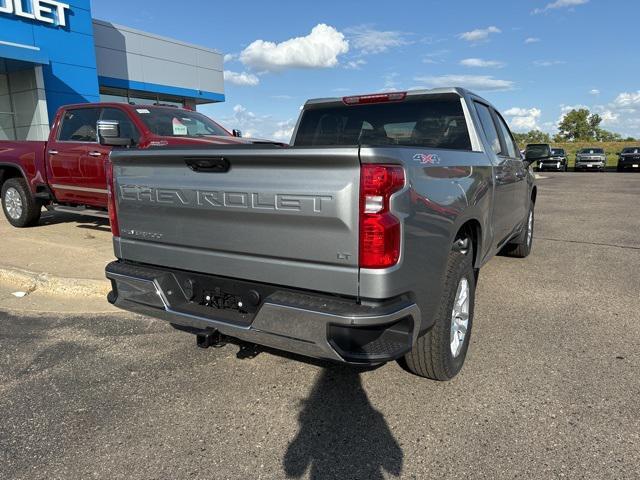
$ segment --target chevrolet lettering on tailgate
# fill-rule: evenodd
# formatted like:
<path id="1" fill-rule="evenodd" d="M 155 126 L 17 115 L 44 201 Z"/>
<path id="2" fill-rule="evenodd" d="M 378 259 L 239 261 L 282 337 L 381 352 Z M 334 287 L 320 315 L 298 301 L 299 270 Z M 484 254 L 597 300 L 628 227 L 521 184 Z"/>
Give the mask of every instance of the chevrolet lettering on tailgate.
<path id="1" fill-rule="evenodd" d="M 226 191 L 192 190 L 161 188 L 133 185 L 122 185 L 119 190 L 121 200 L 148 203 L 154 203 L 171 205 L 210 208 L 240 208 L 260 210 L 285 210 L 309 213 L 321 213 L 334 198 L 330 195 L 302 195 L 270 193 Z"/>

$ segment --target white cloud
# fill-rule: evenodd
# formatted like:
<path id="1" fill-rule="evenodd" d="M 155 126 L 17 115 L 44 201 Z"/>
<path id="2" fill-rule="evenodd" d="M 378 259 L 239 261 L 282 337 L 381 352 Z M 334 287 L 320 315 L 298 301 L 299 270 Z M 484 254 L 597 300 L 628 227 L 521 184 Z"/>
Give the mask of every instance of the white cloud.
<path id="1" fill-rule="evenodd" d="M 541 67 L 548 67 L 566 64 L 566 62 L 565 61 L 557 60 L 538 60 L 533 62 L 534 66 Z"/>
<path id="2" fill-rule="evenodd" d="M 363 54 L 376 54 L 383 53 L 392 48 L 410 44 L 411 42 L 407 40 L 405 32 L 396 31 L 384 31 L 376 30 L 366 25 L 362 25 L 345 30 L 345 32 L 348 36 L 351 45 Z"/>
<path id="3" fill-rule="evenodd" d="M 349 52 L 349 44 L 344 35 L 333 27 L 325 24 L 317 24 L 307 36 L 294 38 L 278 43 L 262 40 L 255 40 L 241 52 L 240 59 L 242 63 L 259 71 L 278 71 L 289 68 L 329 68 L 337 66 L 339 62 L 338 57 Z"/>
<path id="4" fill-rule="evenodd" d="M 537 43 L 541 41 L 541 39 L 537 37 L 527 37 L 524 41 L 525 44 L 530 44 Z"/>
<path id="5" fill-rule="evenodd" d="M 599 114 L 602 119 L 602 125 L 606 126 L 613 125 L 617 124 L 620 118 L 620 114 L 612 111 L 610 110 L 604 110 L 599 113 Z"/>
<path id="6" fill-rule="evenodd" d="M 583 5 L 589 2 L 589 0 L 557 0 L 547 4 L 542 8 L 537 8 L 531 12 L 534 14 L 538 14 L 546 12 L 553 10 L 565 8 L 572 8 L 578 6 Z"/>
<path id="7" fill-rule="evenodd" d="M 284 142 L 288 142 L 295 126 L 296 120 L 292 119 L 286 120 L 279 120 L 270 115 L 259 115 L 249 110 L 241 104 L 238 104 L 233 107 L 233 115 L 220 118 L 221 123 L 231 129 L 233 128 L 242 130 L 244 137 L 251 138 L 273 139 Z"/>
<path id="8" fill-rule="evenodd" d="M 599 89 L 591 89 L 589 92 L 589 94 L 594 95 L 600 95 L 600 93 L 601 93 Z"/>
<path id="9" fill-rule="evenodd" d="M 469 58 L 461 60 L 460 65 L 468 67 L 477 68 L 501 68 L 505 66 L 504 62 L 493 60 L 486 60 L 478 58 Z"/>
<path id="10" fill-rule="evenodd" d="M 487 40 L 490 34 L 494 34 L 501 33 L 500 29 L 494 26 L 490 26 L 484 29 L 477 29 L 459 34 L 458 37 L 464 40 L 471 42 L 477 42 Z"/>
<path id="11" fill-rule="evenodd" d="M 513 107 L 503 112 L 511 127 L 514 131 L 525 132 L 532 130 L 540 130 L 538 123 L 542 113 L 540 109 L 534 107 L 529 109 L 516 107 Z"/>
<path id="12" fill-rule="evenodd" d="M 238 72 L 224 70 L 224 81 L 237 85 L 244 86 L 255 86 L 259 84 L 259 78 L 255 75 L 245 72 L 238 73 Z"/>
<path id="13" fill-rule="evenodd" d="M 467 88 L 472 90 L 485 91 L 511 90 L 514 86 L 514 81 L 498 79 L 491 76 L 483 75 L 442 75 L 440 76 L 430 76 L 416 77 L 414 80 L 430 87 L 445 87 L 458 86 Z"/>
<path id="14" fill-rule="evenodd" d="M 271 138 L 275 139 L 284 143 L 289 143 L 291 139 L 296 122 L 295 120 L 289 120 L 278 122 L 277 125 L 277 130 L 271 134 Z"/>
<path id="15" fill-rule="evenodd" d="M 640 107 L 640 90 L 634 92 L 623 92 L 618 95 L 613 102 L 614 106 L 618 108 L 629 109 L 635 110 L 636 108 Z"/>
<path id="16" fill-rule="evenodd" d="M 224 55 L 223 60 L 225 63 L 228 62 L 233 61 L 237 56 L 237 54 L 234 54 L 228 53 Z"/>
<path id="17" fill-rule="evenodd" d="M 362 69 L 360 68 L 368 62 L 362 59 L 358 59 L 356 60 L 349 61 L 344 64 L 344 68 L 357 70 Z"/>

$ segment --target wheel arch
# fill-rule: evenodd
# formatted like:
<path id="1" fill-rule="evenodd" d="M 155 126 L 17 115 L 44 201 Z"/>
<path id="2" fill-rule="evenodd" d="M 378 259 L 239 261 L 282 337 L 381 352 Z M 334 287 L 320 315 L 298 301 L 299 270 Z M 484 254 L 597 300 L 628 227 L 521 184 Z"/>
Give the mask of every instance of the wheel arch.
<path id="1" fill-rule="evenodd" d="M 28 180 L 24 172 L 20 166 L 14 164 L 0 163 L 0 189 L 1 189 L 5 181 L 12 178 L 23 178 L 28 186 Z"/>
<path id="2" fill-rule="evenodd" d="M 480 253 L 482 245 L 482 228 L 479 220 L 472 218 L 467 220 L 461 225 L 456 234 L 454 239 L 465 238 L 470 238 L 472 245 L 472 250 L 473 256 L 472 263 L 475 269 L 479 268 L 479 259 L 481 258 Z"/>

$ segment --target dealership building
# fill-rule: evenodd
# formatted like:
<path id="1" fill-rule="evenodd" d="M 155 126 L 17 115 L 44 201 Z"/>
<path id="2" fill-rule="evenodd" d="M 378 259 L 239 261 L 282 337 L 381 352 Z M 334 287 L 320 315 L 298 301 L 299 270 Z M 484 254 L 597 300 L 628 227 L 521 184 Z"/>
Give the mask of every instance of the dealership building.
<path id="1" fill-rule="evenodd" d="M 0 140 L 46 140 L 57 109 L 63 105 L 74 103 L 109 101 L 182 105 L 192 108 L 200 104 L 224 101 L 223 56 L 216 51 L 92 18 L 90 0 L 0 0 Z"/>

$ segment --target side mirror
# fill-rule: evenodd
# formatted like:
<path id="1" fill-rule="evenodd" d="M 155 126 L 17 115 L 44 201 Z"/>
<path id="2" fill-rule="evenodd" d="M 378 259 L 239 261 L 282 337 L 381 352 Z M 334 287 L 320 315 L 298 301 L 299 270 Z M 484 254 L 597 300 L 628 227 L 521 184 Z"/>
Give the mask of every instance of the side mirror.
<path id="1" fill-rule="evenodd" d="M 97 121 L 98 140 L 101 145 L 110 146 L 129 146 L 133 145 L 133 140 L 134 139 L 120 136 L 120 126 L 118 121 L 106 120 Z"/>
<path id="2" fill-rule="evenodd" d="M 529 165 L 537 161 L 546 160 L 551 157 L 551 149 L 549 145 L 531 145 L 527 147 L 525 153 L 525 163 Z"/>
<path id="3" fill-rule="evenodd" d="M 242 133 L 241 131 L 237 129 L 233 129 L 232 133 L 234 137 L 242 138 Z"/>

